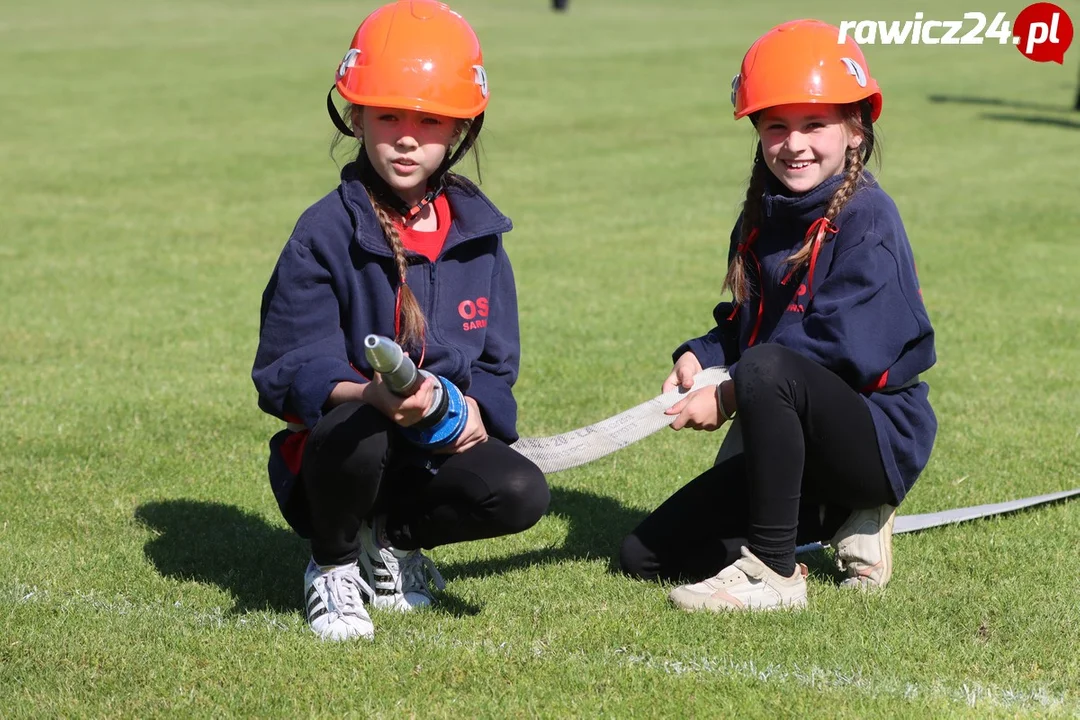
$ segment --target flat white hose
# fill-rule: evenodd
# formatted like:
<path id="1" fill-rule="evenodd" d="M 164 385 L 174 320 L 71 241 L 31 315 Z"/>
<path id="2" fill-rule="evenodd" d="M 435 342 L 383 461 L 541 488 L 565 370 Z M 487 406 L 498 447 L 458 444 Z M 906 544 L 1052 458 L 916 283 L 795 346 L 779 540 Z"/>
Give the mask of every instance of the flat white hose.
<path id="1" fill-rule="evenodd" d="M 609 418 L 577 430 L 552 436 L 521 438 L 510 446 L 533 462 L 545 473 L 553 473 L 582 465 L 613 453 L 670 425 L 676 417 L 663 413 L 689 392 L 700 388 L 718 385 L 730 377 L 724 368 L 711 367 L 696 375 L 691 390 L 676 389 L 660 395 Z M 1015 511 L 1080 495 L 1080 488 L 1010 501 L 915 515 L 897 515 L 893 533 L 907 533 Z M 730 427 L 716 459 L 717 463 L 742 452 L 741 424 L 736 419 Z M 819 549 L 822 545 L 815 543 L 798 547 L 798 552 L 804 552 Z"/>
<path id="2" fill-rule="evenodd" d="M 676 417 L 665 415 L 664 411 L 672 406 L 690 391 L 705 387 L 718 385 L 729 377 L 725 369 L 717 367 L 705 369 L 695 377 L 693 386 L 689 391 L 677 389 L 670 391 L 609 418 L 574 431 L 548 437 L 521 438 L 510 446 L 533 462 L 545 473 L 553 473 L 579 466 L 608 455 L 640 440 L 671 424 Z"/>

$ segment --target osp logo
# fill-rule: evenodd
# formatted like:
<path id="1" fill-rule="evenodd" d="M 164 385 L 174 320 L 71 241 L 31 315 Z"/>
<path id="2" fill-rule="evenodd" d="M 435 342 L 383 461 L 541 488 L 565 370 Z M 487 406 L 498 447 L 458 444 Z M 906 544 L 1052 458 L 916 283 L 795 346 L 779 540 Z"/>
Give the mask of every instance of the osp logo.
<path id="1" fill-rule="evenodd" d="M 1074 27 L 1068 13 L 1054 3 L 1040 2 L 1028 6 L 1019 13 L 1013 23 L 1008 20 L 1005 12 L 998 12 L 988 26 L 986 14 L 979 12 L 965 12 L 962 20 L 926 20 L 923 12 L 916 12 L 914 20 L 896 21 L 873 20 L 843 21 L 839 25 L 838 44 L 845 43 L 849 33 L 858 44 L 982 45 L 986 39 L 997 40 L 999 44 L 1013 43 L 1022 55 L 1035 62 L 1056 62 L 1063 65 L 1064 55 L 1073 41 Z M 968 21 L 973 23 L 966 28 Z"/>
<path id="2" fill-rule="evenodd" d="M 487 297 L 479 297 L 475 301 L 467 299 L 458 304 L 458 310 L 459 316 L 465 321 L 462 325 L 463 330 L 467 332 L 476 329 L 485 328 L 487 324 L 487 319 L 489 312 L 489 302 Z"/>

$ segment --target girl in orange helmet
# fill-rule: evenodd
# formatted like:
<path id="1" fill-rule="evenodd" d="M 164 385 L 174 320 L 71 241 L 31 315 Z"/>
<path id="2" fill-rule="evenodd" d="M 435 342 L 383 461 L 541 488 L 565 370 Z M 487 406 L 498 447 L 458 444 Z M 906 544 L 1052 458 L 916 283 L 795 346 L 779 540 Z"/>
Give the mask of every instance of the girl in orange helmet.
<path id="1" fill-rule="evenodd" d="M 361 141 L 356 158 L 342 169 L 340 186 L 303 213 L 279 259 L 263 297 L 259 346 L 252 374 L 262 410 L 289 423 L 270 440 L 269 479 L 283 515 L 299 534 L 310 539 L 312 556 L 304 577 L 304 603 L 310 628 L 325 639 L 371 637 L 374 629 L 366 606 L 404 611 L 429 605 L 442 578 L 419 549 L 518 532 L 532 526 L 547 509 L 549 493 L 544 476 L 535 465 L 507 446 L 516 439 L 516 401 L 511 389 L 517 377 L 520 353 L 514 276 L 501 239 L 512 225 L 470 181 L 450 171 L 478 138 L 490 93 L 480 45 L 469 23 L 445 5 L 431 0 L 401 0 L 376 10 L 362 22 L 337 70 L 335 88 L 348 103 L 342 117 L 328 95 L 328 108 L 339 132 Z M 365 359 L 363 342 L 368 333 L 394 337 L 422 368 L 455 384 L 464 393 L 468 423 L 455 441 L 435 452 L 407 443 L 396 429 L 419 422 L 434 399 L 431 378 L 408 400 L 393 395 Z"/>
<path id="2" fill-rule="evenodd" d="M 734 297 L 714 308 L 715 328 L 679 346 L 663 390 L 689 386 L 703 366 L 727 365 L 732 379 L 713 389 L 693 391 L 671 408 L 673 427 L 713 431 L 738 414 L 743 447 L 686 485 L 641 523 L 623 542 L 620 561 L 628 573 L 645 579 L 678 578 L 692 582 L 672 590 L 670 599 L 683 609 L 736 610 L 805 606 L 805 569 L 794 560 L 797 543 L 826 540 L 834 547 L 846 587 L 882 587 L 892 572 L 891 534 L 896 508 L 927 463 L 936 433 L 936 420 L 920 375 L 935 363 L 934 335 L 920 292 L 909 242 L 894 202 L 863 167 L 874 148 L 874 124 L 882 109 L 882 94 L 854 40 L 838 44 L 839 29 L 819 21 L 799 20 L 774 27 L 751 46 L 732 85 L 736 119 L 749 116 L 759 140 L 743 208 L 732 233 L 725 287 Z"/>

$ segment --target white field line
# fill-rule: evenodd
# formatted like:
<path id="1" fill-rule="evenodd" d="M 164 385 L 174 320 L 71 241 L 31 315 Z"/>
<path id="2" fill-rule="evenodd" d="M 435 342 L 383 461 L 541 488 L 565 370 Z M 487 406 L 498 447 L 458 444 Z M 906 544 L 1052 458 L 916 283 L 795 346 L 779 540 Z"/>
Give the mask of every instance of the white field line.
<path id="1" fill-rule="evenodd" d="M 794 683 L 818 690 L 854 690 L 870 696 L 890 696 L 907 700 L 923 698 L 940 699 L 974 708 L 1000 708 L 1018 710 L 1045 709 L 1080 714 L 1080 707 L 1066 698 L 1043 689 L 1017 690 L 964 682 L 956 687 L 936 682 L 929 685 L 901 681 L 866 678 L 856 671 L 822 668 L 811 665 L 757 663 L 752 660 L 739 660 L 728 658 L 706 658 L 682 660 L 635 654 L 625 648 L 616 651 L 620 665 L 631 668 L 640 668 L 678 676 L 698 674 L 759 681 Z"/>
<path id="2" fill-rule="evenodd" d="M 280 631 L 291 631 L 306 626 L 299 612 L 292 616 L 283 618 L 280 614 L 267 611 L 248 612 L 241 614 L 232 614 L 220 607 L 214 607 L 208 610 L 198 610 L 189 608 L 180 601 L 170 602 L 164 600 L 135 603 L 121 595 L 109 598 L 93 593 L 76 592 L 60 598 L 47 590 L 41 590 L 34 586 L 15 585 L 0 589 L 0 606 L 39 603 L 57 607 L 62 611 L 98 611 L 119 616 L 154 617 L 179 614 L 188 618 L 195 627 L 227 628 L 241 628 Z"/>
<path id="3" fill-rule="evenodd" d="M 638 654 L 627 648 L 614 650 L 614 664 L 624 669 L 658 672 L 677 676 L 708 675 L 736 679 L 748 679 L 766 683 L 792 683 L 819 690 L 853 690 L 869 696 L 886 695 L 905 700 L 939 699 L 973 708 L 1002 708 L 1012 710 L 1052 710 L 1080 716 L 1080 707 L 1075 701 L 1044 689 L 1020 690 L 970 683 L 951 686 L 936 682 L 932 684 L 868 678 L 855 671 L 825 668 L 809 665 L 765 663 L 728 658 L 702 658 L 685 660 Z M 248 631 L 291 632 L 307 630 L 300 611 L 285 617 L 278 613 L 263 611 L 233 615 L 218 606 L 206 611 L 187 608 L 181 601 L 163 601 L 135 603 L 121 596 L 109 598 L 81 591 L 61 598 L 34 586 L 18 584 L 0 589 L 0 607 L 41 603 L 74 612 L 90 610 L 123 616 L 185 616 L 194 626 L 215 629 L 243 629 Z M 410 644 L 460 650 L 466 653 L 508 658 L 526 648 L 512 643 L 455 638 L 444 634 L 437 628 L 443 621 L 438 619 L 429 630 L 405 629 L 404 636 Z M 534 641 L 528 644 L 528 654 L 540 659 L 554 654 L 544 641 Z M 570 656 L 588 660 L 589 654 L 576 650 Z"/>

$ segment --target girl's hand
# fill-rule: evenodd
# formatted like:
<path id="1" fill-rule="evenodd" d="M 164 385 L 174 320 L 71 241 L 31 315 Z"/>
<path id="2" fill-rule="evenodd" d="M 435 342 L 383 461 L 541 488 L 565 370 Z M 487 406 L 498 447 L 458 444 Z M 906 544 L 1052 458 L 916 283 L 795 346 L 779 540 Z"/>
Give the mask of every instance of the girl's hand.
<path id="1" fill-rule="evenodd" d="M 435 451 L 438 454 L 456 454 L 461 453 L 487 440 L 488 436 L 478 405 L 473 398 L 466 396 L 467 416 L 466 426 L 459 437 L 450 445 Z"/>
<path id="2" fill-rule="evenodd" d="M 376 372 L 372 381 L 363 386 L 363 401 L 375 407 L 386 416 L 402 427 L 409 427 L 422 419 L 432 403 L 436 380 L 430 377 L 426 377 L 419 390 L 408 398 L 402 398 L 392 393 L 381 379 L 381 375 Z"/>
<path id="3" fill-rule="evenodd" d="M 700 362 L 693 353 L 688 351 L 679 357 L 672 370 L 662 386 L 662 393 L 665 393 L 677 387 L 688 389 L 693 386 L 693 379 L 696 374 L 701 372 L 703 368 Z"/>
<path id="4" fill-rule="evenodd" d="M 719 411 L 718 403 L 719 401 L 718 386 L 712 386 L 693 391 L 666 411 L 665 414 L 677 416 L 671 426 L 675 430 L 679 430 L 685 427 L 698 430 L 713 431 L 722 426 L 725 422 Z"/>

